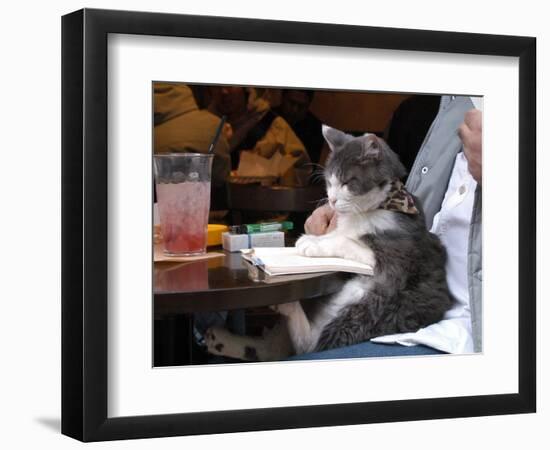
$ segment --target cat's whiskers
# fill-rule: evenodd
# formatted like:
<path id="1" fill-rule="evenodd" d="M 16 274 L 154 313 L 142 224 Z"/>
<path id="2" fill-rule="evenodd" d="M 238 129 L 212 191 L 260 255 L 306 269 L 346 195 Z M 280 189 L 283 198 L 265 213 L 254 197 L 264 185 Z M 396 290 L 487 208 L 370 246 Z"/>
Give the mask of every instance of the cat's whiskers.
<path id="1" fill-rule="evenodd" d="M 349 200 L 338 199 L 335 204 L 334 207 L 335 210 L 340 213 L 346 213 L 353 212 L 353 210 L 356 206 L 354 202 Z"/>
<path id="2" fill-rule="evenodd" d="M 324 167 L 323 167 L 318 164 L 313 163 L 309 163 L 309 165 L 314 165 L 319 166 L 319 169 L 313 171 L 311 175 L 310 176 L 310 181 L 313 183 L 320 182 L 324 182 L 325 178 L 325 172 Z"/>
<path id="3" fill-rule="evenodd" d="M 324 182 L 324 174 L 322 173 L 313 173 L 310 177 L 310 181 L 312 184 L 316 184 L 318 182 Z"/>
<path id="4" fill-rule="evenodd" d="M 325 168 L 323 165 L 316 163 L 311 162 L 303 164 L 305 166 L 313 166 L 317 167 L 322 170 L 326 169 Z"/>
<path id="5" fill-rule="evenodd" d="M 318 208 L 328 203 L 328 197 L 324 197 L 318 200 L 314 201 L 311 202 L 316 202 L 316 208 Z"/>

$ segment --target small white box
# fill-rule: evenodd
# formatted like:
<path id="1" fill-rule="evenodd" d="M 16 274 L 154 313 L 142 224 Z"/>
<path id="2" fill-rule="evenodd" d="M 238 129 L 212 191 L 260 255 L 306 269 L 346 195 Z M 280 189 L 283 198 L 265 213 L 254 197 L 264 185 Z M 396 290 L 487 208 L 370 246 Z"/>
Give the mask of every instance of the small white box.
<path id="1" fill-rule="evenodd" d="M 222 245 L 225 250 L 231 252 L 236 252 L 244 249 L 256 247 L 285 247 L 285 233 L 281 231 L 273 231 L 275 232 L 270 232 L 246 234 L 236 234 L 228 232 L 222 233 Z"/>
<path id="2" fill-rule="evenodd" d="M 281 231 L 276 231 L 272 232 L 256 233 L 249 234 L 249 240 L 250 248 L 259 247 L 284 247 L 285 245 L 284 236 L 285 238 L 285 233 Z"/>
<path id="3" fill-rule="evenodd" d="M 225 250 L 230 252 L 234 252 L 249 248 L 249 238 L 247 234 L 235 234 L 228 232 L 222 232 L 222 245 Z"/>

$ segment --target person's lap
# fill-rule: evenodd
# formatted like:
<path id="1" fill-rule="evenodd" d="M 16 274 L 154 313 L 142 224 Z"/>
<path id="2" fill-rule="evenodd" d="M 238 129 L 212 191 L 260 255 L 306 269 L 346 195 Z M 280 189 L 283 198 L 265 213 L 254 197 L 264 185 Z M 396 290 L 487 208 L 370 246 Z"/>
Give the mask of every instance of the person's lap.
<path id="1" fill-rule="evenodd" d="M 358 344 L 317 352 L 307 353 L 290 357 L 286 360 L 292 361 L 297 360 L 312 360 L 335 359 L 357 358 L 380 357 L 403 356 L 434 355 L 445 353 L 433 348 L 422 345 L 410 346 L 405 346 L 397 344 L 379 344 L 368 341 Z"/>
<path id="2" fill-rule="evenodd" d="M 409 346 L 405 346 L 397 344 L 381 344 L 370 342 L 364 342 L 359 344 L 318 352 L 313 352 L 289 357 L 283 361 L 329 360 L 336 359 L 364 358 L 375 357 L 421 356 L 422 355 L 437 355 L 446 353 L 423 345 Z M 243 361 L 221 356 L 213 356 L 208 363 L 213 364 L 238 363 Z"/>

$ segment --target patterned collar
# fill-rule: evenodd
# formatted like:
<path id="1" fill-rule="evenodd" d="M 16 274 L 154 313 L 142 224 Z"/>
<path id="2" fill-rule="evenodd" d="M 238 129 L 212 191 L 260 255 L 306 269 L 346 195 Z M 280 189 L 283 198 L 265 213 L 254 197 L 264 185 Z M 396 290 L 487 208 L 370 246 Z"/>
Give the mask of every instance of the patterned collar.
<path id="1" fill-rule="evenodd" d="M 379 208 L 382 209 L 414 215 L 419 214 L 419 210 L 416 208 L 414 200 L 411 194 L 406 189 L 403 183 L 399 180 L 393 180 L 390 185 L 390 189 L 386 199 L 380 204 Z"/>

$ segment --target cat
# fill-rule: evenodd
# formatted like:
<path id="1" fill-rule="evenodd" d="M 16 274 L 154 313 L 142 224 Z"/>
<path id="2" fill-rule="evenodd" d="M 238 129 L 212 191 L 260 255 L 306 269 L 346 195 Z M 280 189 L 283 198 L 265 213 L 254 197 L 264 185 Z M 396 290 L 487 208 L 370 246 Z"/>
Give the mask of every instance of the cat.
<path id="1" fill-rule="evenodd" d="M 445 273 L 446 252 L 438 238 L 427 230 L 420 206 L 414 197 L 406 191 L 401 181 L 406 172 L 398 157 L 383 140 L 372 134 L 354 137 L 332 128 L 323 126 L 323 133 L 331 151 L 324 170 L 329 205 L 337 216 L 336 229 L 324 235 L 302 235 L 296 242 L 297 251 L 303 255 L 313 257 L 343 257 L 370 265 L 374 268 L 373 276 L 355 275 L 346 282 L 340 292 L 323 299 L 282 304 L 272 306 L 282 317 L 280 324 L 260 338 L 233 335 L 222 329 L 211 329 L 206 331 L 206 341 L 209 352 L 246 360 L 277 360 L 293 355 L 325 350 L 359 343 L 381 335 L 415 331 L 440 320 L 452 304 Z"/>

